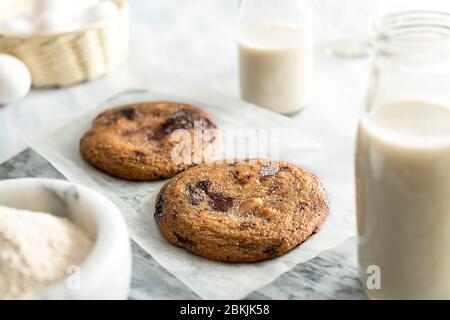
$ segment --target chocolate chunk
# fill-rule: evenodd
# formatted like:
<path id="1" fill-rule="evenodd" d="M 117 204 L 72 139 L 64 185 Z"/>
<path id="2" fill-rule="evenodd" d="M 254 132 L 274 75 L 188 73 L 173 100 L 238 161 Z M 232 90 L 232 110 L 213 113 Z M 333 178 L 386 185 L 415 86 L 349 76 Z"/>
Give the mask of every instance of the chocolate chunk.
<path id="1" fill-rule="evenodd" d="M 227 212 L 233 205 L 234 200 L 233 198 L 220 193 L 214 193 L 209 191 L 211 186 L 212 182 L 208 180 L 202 180 L 197 182 L 195 188 L 188 188 L 188 194 L 192 195 L 191 203 L 195 204 L 199 198 L 199 190 L 201 190 L 207 195 L 209 199 L 208 203 L 211 208 L 217 211 L 223 212 Z M 200 201 L 204 199 L 202 198 Z"/>
<path id="2" fill-rule="evenodd" d="M 196 188 L 195 188 L 190 184 L 186 186 L 187 190 L 187 197 L 189 202 L 193 205 L 198 205 L 203 201 L 204 197 L 204 193 L 199 190 Z"/>
<path id="3" fill-rule="evenodd" d="M 147 140 L 156 140 L 158 141 L 163 139 L 166 135 L 166 133 L 160 128 L 162 127 L 158 127 L 155 131 L 149 134 L 148 133 Z"/>
<path id="4" fill-rule="evenodd" d="M 216 126 L 208 119 L 202 116 L 194 110 L 188 109 L 181 109 L 174 112 L 172 116 L 163 123 L 151 134 L 148 137 L 149 140 L 162 140 L 166 136 L 178 129 L 194 129 L 195 125 L 195 122 L 202 122 L 201 127 L 203 131 L 209 128 L 216 128 Z"/>
<path id="5" fill-rule="evenodd" d="M 190 245 L 192 246 L 195 245 L 195 242 L 186 237 L 182 236 L 177 233 L 173 232 L 175 233 L 173 233 L 174 235 L 180 243 Z"/>
<path id="6" fill-rule="evenodd" d="M 201 189 L 202 190 L 206 193 L 208 193 L 208 191 L 212 183 L 211 181 L 207 180 L 202 180 L 198 182 L 197 181 L 196 187 Z"/>
<path id="7" fill-rule="evenodd" d="M 265 178 L 273 176 L 277 174 L 278 172 L 278 167 L 270 166 L 265 166 L 267 167 L 262 167 L 260 171 L 260 176 L 263 178 Z"/>
<path id="8" fill-rule="evenodd" d="M 222 212 L 227 212 L 233 205 L 234 200 L 233 198 L 220 193 L 208 193 L 209 199 L 208 203 L 212 209 Z"/>
<path id="9" fill-rule="evenodd" d="M 95 118 L 94 122 L 105 117 L 107 126 L 111 126 L 115 124 L 120 118 L 125 118 L 131 121 L 135 119 L 136 112 L 134 108 L 130 107 L 129 108 L 121 109 L 112 112 L 106 111 L 100 114 Z"/>
<path id="10" fill-rule="evenodd" d="M 155 212 L 154 216 L 155 220 L 159 221 L 162 219 L 163 215 L 164 199 L 162 195 L 163 194 L 160 194 L 157 199 L 157 201 L 155 207 Z"/>
<path id="11" fill-rule="evenodd" d="M 266 249 L 263 250 L 263 253 L 271 256 L 277 254 L 278 250 L 281 245 L 282 244 L 278 244 L 271 246 L 266 248 Z"/>
<path id="12" fill-rule="evenodd" d="M 131 121 L 132 120 L 134 120 L 135 116 L 135 109 L 131 108 L 127 108 L 119 111 L 120 115 L 126 118 Z"/>

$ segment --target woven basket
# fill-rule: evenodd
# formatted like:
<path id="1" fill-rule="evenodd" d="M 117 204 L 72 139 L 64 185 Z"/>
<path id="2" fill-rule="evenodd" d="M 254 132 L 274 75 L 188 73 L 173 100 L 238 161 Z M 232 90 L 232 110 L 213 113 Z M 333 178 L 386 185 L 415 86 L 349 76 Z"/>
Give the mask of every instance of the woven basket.
<path id="1" fill-rule="evenodd" d="M 30 70 L 32 77 L 33 87 L 68 86 L 97 78 L 108 73 L 124 62 L 128 54 L 129 40 L 129 5 L 123 0 L 114 0 L 120 9 L 117 15 L 93 24 L 86 28 L 70 32 L 58 34 L 38 34 L 27 37 L 21 37 L 0 35 L 0 53 L 5 53 L 15 56 L 24 62 Z"/>

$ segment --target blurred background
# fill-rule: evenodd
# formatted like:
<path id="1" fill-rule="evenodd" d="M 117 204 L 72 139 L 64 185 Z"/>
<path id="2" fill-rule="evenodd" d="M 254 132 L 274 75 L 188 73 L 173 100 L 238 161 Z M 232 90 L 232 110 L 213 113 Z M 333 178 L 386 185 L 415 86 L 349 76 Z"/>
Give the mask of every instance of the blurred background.
<path id="1" fill-rule="evenodd" d="M 216 90 L 239 98 L 236 32 L 236 16 L 240 0 L 154 0 L 150 1 L 130 0 L 131 10 L 130 55 L 126 63 L 107 76 L 93 81 L 62 89 L 34 90 L 23 100 L 0 108 L 0 161 L 4 161 L 25 147 L 15 133 L 15 128 L 28 131 L 56 127 L 96 106 L 106 99 L 128 88 L 144 88 L 176 94 L 176 87 L 193 85 Z M 337 34 L 351 35 L 359 30 L 369 30 L 373 19 L 394 11 L 420 9 L 450 11 L 450 0 L 315 0 L 316 9 L 315 16 L 316 62 L 314 95 L 313 104 L 305 111 L 294 118 L 298 125 L 311 130 L 326 128 L 339 135 L 351 137 L 355 134 L 356 120 L 364 101 L 371 58 L 348 59 L 328 54 L 326 48 Z"/>

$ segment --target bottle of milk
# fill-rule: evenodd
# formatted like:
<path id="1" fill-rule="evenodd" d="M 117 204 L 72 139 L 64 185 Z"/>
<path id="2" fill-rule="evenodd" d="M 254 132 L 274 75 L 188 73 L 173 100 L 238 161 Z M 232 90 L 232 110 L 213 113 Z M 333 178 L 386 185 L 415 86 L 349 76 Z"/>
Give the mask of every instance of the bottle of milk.
<path id="1" fill-rule="evenodd" d="M 312 8 L 311 1 L 307 0 L 243 0 L 240 7 L 238 33 L 241 96 L 245 100 L 280 113 L 288 115 L 294 114 L 306 107 L 311 102 L 313 65 Z"/>
<path id="2" fill-rule="evenodd" d="M 356 169 L 358 256 L 361 279 L 369 297 L 376 299 L 450 299 L 450 15 L 443 13 L 417 11 L 393 14 L 385 18 L 378 28 L 378 37 L 371 84 L 369 89 L 367 105 L 360 122 L 357 142 Z"/>

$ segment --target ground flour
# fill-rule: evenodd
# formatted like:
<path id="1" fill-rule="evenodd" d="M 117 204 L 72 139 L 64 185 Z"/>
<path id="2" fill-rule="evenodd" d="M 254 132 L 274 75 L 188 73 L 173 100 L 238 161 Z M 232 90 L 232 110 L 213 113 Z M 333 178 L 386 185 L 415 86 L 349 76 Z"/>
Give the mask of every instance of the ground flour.
<path id="1" fill-rule="evenodd" d="M 45 213 L 31 212 L 0 206 L 0 299 L 12 299 L 25 297 L 30 294 L 37 292 L 67 276 L 67 267 L 74 265 L 79 265 L 91 251 L 93 244 L 86 234 L 69 220 Z"/>

